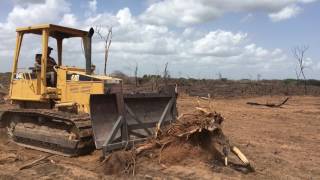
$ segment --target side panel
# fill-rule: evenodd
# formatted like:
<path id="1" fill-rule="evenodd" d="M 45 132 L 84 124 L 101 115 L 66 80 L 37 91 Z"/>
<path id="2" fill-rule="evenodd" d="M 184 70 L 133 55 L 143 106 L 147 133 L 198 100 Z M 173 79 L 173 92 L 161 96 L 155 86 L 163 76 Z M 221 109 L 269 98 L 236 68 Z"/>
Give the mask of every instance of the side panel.
<path id="1" fill-rule="evenodd" d="M 58 69 L 58 72 L 57 87 L 60 91 L 60 95 L 61 103 L 75 102 L 78 106 L 78 108 L 77 106 L 79 112 L 89 113 L 89 99 L 91 94 L 103 94 L 104 92 L 104 85 L 103 81 L 82 81 L 77 78 L 77 74 L 74 74 L 74 77 L 70 78 L 66 77 L 71 75 L 69 74 L 67 75 L 68 70 L 62 69 Z"/>
<path id="2" fill-rule="evenodd" d="M 11 87 L 11 91 L 12 93 L 10 98 L 13 100 L 26 100 L 35 101 L 39 101 L 41 100 L 41 96 L 37 94 L 37 79 L 13 79 L 12 82 Z"/>
<path id="3" fill-rule="evenodd" d="M 104 92 L 104 87 L 103 82 L 96 82 L 92 81 L 84 82 L 86 81 L 80 82 L 82 81 L 71 81 L 66 83 L 66 90 L 64 98 L 63 97 L 62 102 L 76 102 L 78 105 L 78 110 L 82 112 L 89 113 L 90 109 L 89 108 L 89 103 L 90 95 L 93 94 L 103 94 Z"/>

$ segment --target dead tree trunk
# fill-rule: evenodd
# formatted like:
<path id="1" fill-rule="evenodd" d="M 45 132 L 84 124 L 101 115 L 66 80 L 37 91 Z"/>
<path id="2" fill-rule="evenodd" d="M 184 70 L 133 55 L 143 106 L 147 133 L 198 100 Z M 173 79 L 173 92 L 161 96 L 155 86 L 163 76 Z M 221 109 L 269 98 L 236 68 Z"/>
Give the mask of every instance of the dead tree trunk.
<path id="1" fill-rule="evenodd" d="M 168 84 L 169 73 L 168 68 L 168 61 L 165 65 L 165 68 L 163 73 L 163 77 L 165 85 L 166 88 Z"/>
<path id="2" fill-rule="evenodd" d="M 97 33 L 100 38 L 101 39 L 105 41 L 105 48 L 104 65 L 104 75 L 108 74 L 107 73 L 106 68 L 107 68 L 108 56 L 110 47 L 112 40 L 112 27 L 108 29 L 108 32 L 106 36 L 102 35 L 101 29 L 101 25 L 100 27 L 96 27 L 96 31 Z"/>
<path id="3" fill-rule="evenodd" d="M 307 92 L 307 81 L 304 70 L 305 70 L 306 66 L 305 59 L 305 55 L 306 51 L 310 48 L 307 46 L 302 46 L 300 47 L 298 46 L 294 48 L 293 47 L 292 51 L 294 58 L 298 61 L 299 71 L 298 73 L 296 69 L 296 71 L 297 79 L 301 78 L 300 77 L 301 74 L 304 80 L 304 93 L 306 96 Z M 298 81 L 299 84 L 299 80 Z"/>
<path id="4" fill-rule="evenodd" d="M 138 65 L 136 62 L 135 72 L 134 70 L 135 80 L 135 86 L 138 87 Z"/>
<path id="5" fill-rule="evenodd" d="M 249 105 L 264 106 L 274 108 L 279 108 L 285 104 L 286 104 L 289 99 L 289 98 L 288 96 L 285 100 L 278 104 L 271 103 L 267 103 L 263 104 L 264 103 L 251 102 L 247 102 L 248 106 Z"/>

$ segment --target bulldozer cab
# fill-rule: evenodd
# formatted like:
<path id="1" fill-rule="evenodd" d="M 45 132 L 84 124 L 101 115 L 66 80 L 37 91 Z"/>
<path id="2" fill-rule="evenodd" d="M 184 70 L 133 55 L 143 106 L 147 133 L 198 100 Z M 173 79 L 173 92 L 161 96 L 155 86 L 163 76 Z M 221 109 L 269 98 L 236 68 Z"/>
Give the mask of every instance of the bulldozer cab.
<path id="1" fill-rule="evenodd" d="M 49 98 L 48 94 L 56 90 L 57 80 L 57 75 L 56 68 L 63 65 L 62 57 L 63 41 L 64 39 L 75 38 L 79 38 L 82 40 L 85 54 L 86 64 L 86 73 L 90 74 L 92 72 L 91 65 L 91 38 L 94 30 L 90 30 L 89 32 L 71 28 L 50 24 L 43 24 L 45 25 L 40 25 L 18 28 L 16 29 L 17 35 L 16 40 L 16 44 L 13 62 L 11 82 L 10 90 L 9 94 L 11 99 L 16 100 L 43 101 Z M 29 36 L 34 35 L 41 36 L 38 40 L 41 48 L 41 53 L 34 54 L 34 65 L 22 68 L 18 67 L 18 63 L 24 64 L 24 62 L 19 62 L 19 58 L 23 43 L 22 43 L 25 36 Z M 55 48 L 56 54 L 53 58 L 51 54 L 52 48 L 48 46 L 50 37 L 57 42 Z"/>

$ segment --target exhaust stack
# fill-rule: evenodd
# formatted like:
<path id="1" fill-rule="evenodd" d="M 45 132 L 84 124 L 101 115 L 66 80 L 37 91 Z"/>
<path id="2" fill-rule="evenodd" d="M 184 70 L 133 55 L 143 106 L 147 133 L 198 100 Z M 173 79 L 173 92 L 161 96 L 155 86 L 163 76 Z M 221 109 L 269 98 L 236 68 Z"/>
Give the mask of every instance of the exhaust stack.
<path id="1" fill-rule="evenodd" d="M 94 33 L 94 29 L 91 27 L 88 33 L 88 35 L 84 41 L 85 47 L 85 51 L 86 67 L 86 74 L 91 74 L 92 72 L 92 64 L 91 59 L 92 49 L 91 51 L 92 43 L 92 37 Z"/>

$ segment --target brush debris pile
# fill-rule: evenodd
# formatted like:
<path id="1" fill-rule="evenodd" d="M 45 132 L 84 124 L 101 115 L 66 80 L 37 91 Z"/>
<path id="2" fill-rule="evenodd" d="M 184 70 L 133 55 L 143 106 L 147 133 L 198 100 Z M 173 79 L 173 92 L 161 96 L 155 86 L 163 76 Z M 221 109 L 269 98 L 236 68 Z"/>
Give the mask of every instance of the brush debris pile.
<path id="1" fill-rule="evenodd" d="M 136 165 L 143 161 L 155 162 L 165 167 L 179 163 L 183 163 L 196 160 L 196 161 L 211 162 L 213 163 L 227 166 L 229 153 L 232 152 L 243 162 L 245 167 L 250 171 L 254 170 L 247 159 L 237 147 L 231 145 L 228 139 L 224 134 L 221 127 L 224 118 L 219 113 L 211 112 L 202 108 L 197 108 L 197 111 L 189 114 L 183 114 L 179 117 L 178 117 L 176 122 L 164 127 L 156 132 L 155 136 L 145 142 L 136 145 L 129 150 L 116 151 L 105 157 L 103 168 L 106 174 L 130 173 L 135 174 Z"/>
<path id="2" fill-rule="evenodd" d="M 4 104 L 5 103 L 5 99 L 4 99 L 6 95 L 3 91 L 2 93 L 0 89 L 0 104 Z"/>
<path id="3" fill-rule="evenodd" d="M 4 104 L 5 102 L 5 98 L 7 94 L 7 92 L 1 89 L 1 85 L 0 88 L 0 104 Z"/>

